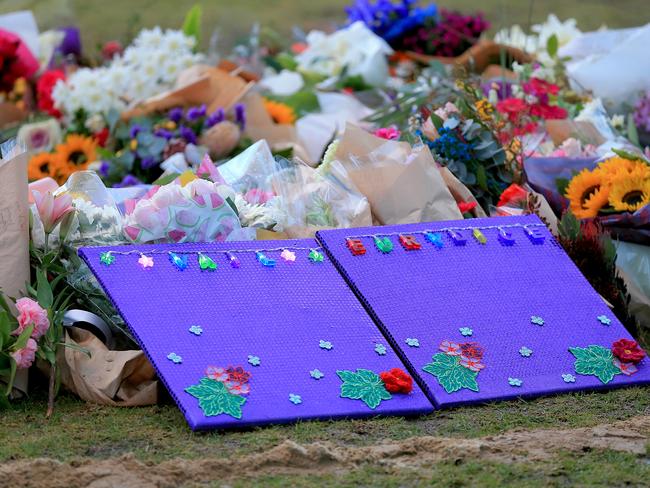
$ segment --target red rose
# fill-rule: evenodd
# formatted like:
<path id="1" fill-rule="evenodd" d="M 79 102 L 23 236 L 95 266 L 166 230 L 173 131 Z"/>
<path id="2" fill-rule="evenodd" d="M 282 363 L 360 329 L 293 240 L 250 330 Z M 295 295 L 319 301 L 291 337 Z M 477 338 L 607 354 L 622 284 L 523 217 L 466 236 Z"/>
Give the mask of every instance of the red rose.
<path id="1" fill-rule="evenodd" d="M 457 205 L 462 215 L 463 214 L 470 212 L 477 206 L 477 202 L 468 202 L 460 201 L 462 202 L 457 202 Z"/>
<path id="2" fill-rule="evenodd" d="M 511 206 L 518 206 L 522 203 L 527 199 L 528 193 L 525 189 L 518 185 L 513 183 L 507 189 L 503 191 L 497 204 L 497 207 L 500 207 L 508 205 Z"/>
<path id="3" fill-rule="evenodd" d="M 637 364 L 646 356 L 646 352 L 637 345 L 639 344 L 635 341 L 622 338 L 612 344 L 612 353 L 623 362 Z"/>
<path id="4" fill-rule="evenodd" d="M 386 390 L 392 393 L 402 393 L 407 394 L 411 392 L 413 388 L 413 379 L 405 372 L 398 368 L 394 368 L 389 371 L 380 373 L 380 377 L 384 383 Z"/>
<path id="5" fill-rule="evenodd" d="M 37 105 L 39 110 L 55 117 L 60 117 L 61 113 L 54 107 L 54 102 L 52 98 L 52 92 L 57 82 L 65 79 L 65 73 L 60 70 L 51 70 L 46 72 L 38 79 L 37 86 L 37 98 L 38 102 Z"/>

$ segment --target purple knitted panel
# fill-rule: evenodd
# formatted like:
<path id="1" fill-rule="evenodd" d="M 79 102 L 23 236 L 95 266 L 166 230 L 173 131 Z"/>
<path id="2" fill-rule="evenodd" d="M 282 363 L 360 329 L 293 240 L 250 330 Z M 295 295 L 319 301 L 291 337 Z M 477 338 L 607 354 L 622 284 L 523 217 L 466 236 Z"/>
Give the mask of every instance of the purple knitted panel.
<path id="1" fill-rule="evenodd" d="M 630 377 L 614 366 L 609 350 L 615 340 L 631 337 L 536 216 L 525 216 L 323 231 L 316 235 L 373 317 L 409 365 L 412 374 L 420 376 L 428 396 L 439 406 L 446 406 L 589 389 L 609 388 L 634 384 L 650 383 L 650 362 L 647 357 L 638 366 L 638 371 Z M 400 242 L 400 234 L 413 236 L 422 249 L 406 250 Z M 463 245 L 456 245 L 448 228 L 454 228 L 467 242 Z M 524 226 L 543 237 L 543 243 L 533 243 Z M 499 238 L 499 226 L 515 241 L 508 243 Z M 472 228 L 478 228 L 487 241 L 483 244 L 474 236 Z M 359 250 L 363 247 L 366 254 L 354 254 L 349 246 Z M 574 350 L 582 358 L 578 364 L 569 347 Z M 390 242 L 375 241 L 375 236 L 388 238 Z M 378 245 L 388 249 L 393 245 L 391 252 L 380 252 Z M 444 341 L 448 354 L 439 349 Z M 459 350 L 459 344 L 474 343 Z M 587 349 L 591 345 L 604 347 Z"/>
<path id="2" fill-rule="evenodd" d="M 87 263 L 134 334 L 194 430 L 291 422 L 299 420 L 388 415 L 413 415 L 432 411 L 431 403 L 416 384 L 411 395 L 394 394 L 372 410 L 363 400 L 340 397 L 342 381 L 336 371 L 366 369 L 376 373 L 404 366 L 327 257 L 321 262 L 312 262 L 308 257 L 311 248 L 319 249 L 315 240 L 297 240 L 89 248 L 80 249 L 79 253 Z M 219 367 L 240 366 L 252 375 L 247 384 L 251 389 L 243 405 L 235 404 L 241 411 L 241 419 L 226 413 L 206 417 L 196 397 L 185 391 L 187 387 L 199 384 L 209 366 Z M 202 251 L 218 265 L 215 271 L 200 271 L 197 251 Z M 188 259 L 188 267 L 181 271 L 170 262 L 168 250 Z M 264 266 L 254 251 L 261 248 L 267 258 L 277 260 L 274 267 Z M 154 266 L 144 269 L 139 263 L 140 251 L 154 260 Z M 295 262 L 287 261 L 279 256 L 284 248 L 295 252 Z M 232 253 L 239 261 L 239 268 L 231 267 L 225 250 L 236 250 Z M 113 262 L 109 265 L 101 263 L 102 252 L 112 251 Z M 218 394 L 211 406 L 220 408 Z M 213 375 L 220 375 L 219 370 L 212 370 Z M 232 401 L 226 408 L 233 409 Z"/>

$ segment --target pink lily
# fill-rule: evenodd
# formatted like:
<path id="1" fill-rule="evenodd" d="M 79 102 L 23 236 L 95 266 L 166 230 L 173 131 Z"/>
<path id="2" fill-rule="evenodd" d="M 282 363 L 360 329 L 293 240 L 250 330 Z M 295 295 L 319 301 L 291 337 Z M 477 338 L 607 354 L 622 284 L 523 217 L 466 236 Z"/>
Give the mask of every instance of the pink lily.
<path id="1" fill-rule="evenodd" d="M 66 216 L 74 211 L 72 204 L 72 196 L 65 194 L 54 196 L 50 191 L 43 194 L 36 190 L 32 192 L 38 213 L 46 234 L 50 234 L 56 227 Z"/>

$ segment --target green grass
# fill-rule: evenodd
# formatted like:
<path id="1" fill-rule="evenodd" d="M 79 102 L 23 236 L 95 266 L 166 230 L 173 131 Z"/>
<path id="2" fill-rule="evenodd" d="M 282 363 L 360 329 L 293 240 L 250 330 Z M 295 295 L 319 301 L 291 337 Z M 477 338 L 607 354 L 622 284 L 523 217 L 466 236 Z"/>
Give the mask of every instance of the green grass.
<path id="1" fill-rule="evenodd" d="M 54 417 L 48 421 L 44 420 L 45 399 L 40 396 L 13 404 L 9 411 L 0 413 L 0 461 L 42 457 L 48 457 L 66 461 L 82 457 L 107 458 L 132 452 L 137 459 L 147 462 L 159 462 L 177 457 L 191 459 L 208 456 L 223 457 L 263 452 L 288 438 L 299 443 L 326 441 L 345 446 L 360 446 L 373 445 L 385 440 L 397 440 L 426 435 L 472 438 L 501 433 L 510 429 L 565 428 L 592 426 L 650 413 L 650 388 L 627 388 L 603 393 L 584 393 L 558 396 L 529 401 L 501 402 L 483 406 L 447 410 L 412 419 L 394 417 L 330 422 L 306 422 L 285 426 L 273 426 L 242 431 L 191 433 L 177 407 L 172 403 L 142 408 L 114 408 L 87 404 L 65 394 L 58 399 Z"/>
<path id="2" fill-rule="evenodd" d="M 85 45 L 92 51 L 98 43 L 112 39 L 128 40 L 139 28 L 158 24 L 164 27 L 180 27 L 184 14 L 195 1 L 161 0 L 48 0 L 0 0 L 0 14 L 20 9 L 32 9 L 36 14 L 39 25 L 42 29 L 63 25 L 75 24 L 81 26 Z M 306 30 L 316 27 L 328 28 L 345 20 L 343 7 L 352 3 L 352 0 L 243 0 L 200 0 L 204 10 L 203 29 L 206 47 L 207 40 L 215 29 L 219 30 L 220 38 L 226 46 L 249 31 L 254 21 L 288 34 L 292 26 L 297 25 Z M 525 25 L 543 20 L 549 13 L 554 12 L 561 18 L 576 17 L 580 28 L 584 30 L 596 29 L 604 23 L 611 27 L 622 27 L 638 25 L 648 21 L 646 0 L 583 0 L 579 1 L 553 0 L 536 1 L 526 0 L 443 0 L 436 2 L 439 6 L 469 11 L 483 10 L 495 29 L 517 23 Z"/>

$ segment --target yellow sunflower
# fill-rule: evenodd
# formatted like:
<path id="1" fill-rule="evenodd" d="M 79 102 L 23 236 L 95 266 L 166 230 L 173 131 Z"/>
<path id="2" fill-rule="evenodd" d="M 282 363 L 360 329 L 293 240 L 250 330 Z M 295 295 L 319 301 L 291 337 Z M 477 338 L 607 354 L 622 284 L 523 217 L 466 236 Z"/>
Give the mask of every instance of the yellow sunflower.
<path id="1" fill-rule="evenodd" d="M 296 115 L 293 109 L 289 106 L 285 104 L 278 102 L 266 99 L 264 99 L 264 104 L 266 109 L 269 114 L 273 119 L 275 123 L 280 124 L 285 124 L 290 125 L 294 123 L 296 119 Z"/>
<path id="2" fill-rule="evenodd" d="M 481 99 L 476 101 L 474 105 L 481 120 L 485 122 L 490 121 L 494 114 L 494 106 L 486 99 Z"/>
<path id="3" fill-rule="evenodd" d="M 608 204 L 609 188 L 604 182 L 603 177 L 603 172 L 599 171 L 591 171 L 585 169 L 572 179 L 566 189 L 565 196 L 570 200 L 570 208 L 572 212 L 579 219 L 596 217 L 600 209 Z"/>
<path id="4" fill-rule="evenodd" d="M 64 143 L 57 145 L 55 151 L 58 155 L 61 163 L 58 169 L 57 178 L 65 180 L 71 174 L 77 171 L 86 169 L 90 163 L 95 162 L 96 158 L 96 152 L 97 142 L 92 138 L 74 134 L 67 137 Z"/>
<path id="5" fill-rule="evenodd" d="M 52 177 L 56 176 L 55 171 L 60 167 L 60 160 L 59 155 L 54 153 L 42 152 L 31 157 L 28 163 L 28 180 L 33 181 L 46 177 Z"/>
<path id="6" fill-rule="evenodd" d="M 634 161 L 617 156 L 614 156 L 602 162 L 598 165 L 598 170 L 602 171 L 608 175 L 615 176 L 624 173 L 629 174 L 637 170 L 646 172 L 648 178 L 650 175 L 650 165 L 638 160 Z"/>
<path id="7" fill-rule="evenodd" d="M 642 171 L 638 170 L 627 176 L 619 176 L 613 179 L 609 192 L 609 203 L 615 210 L 633 212 L 650 203 L 650 178 L 644 175 Z"/>

